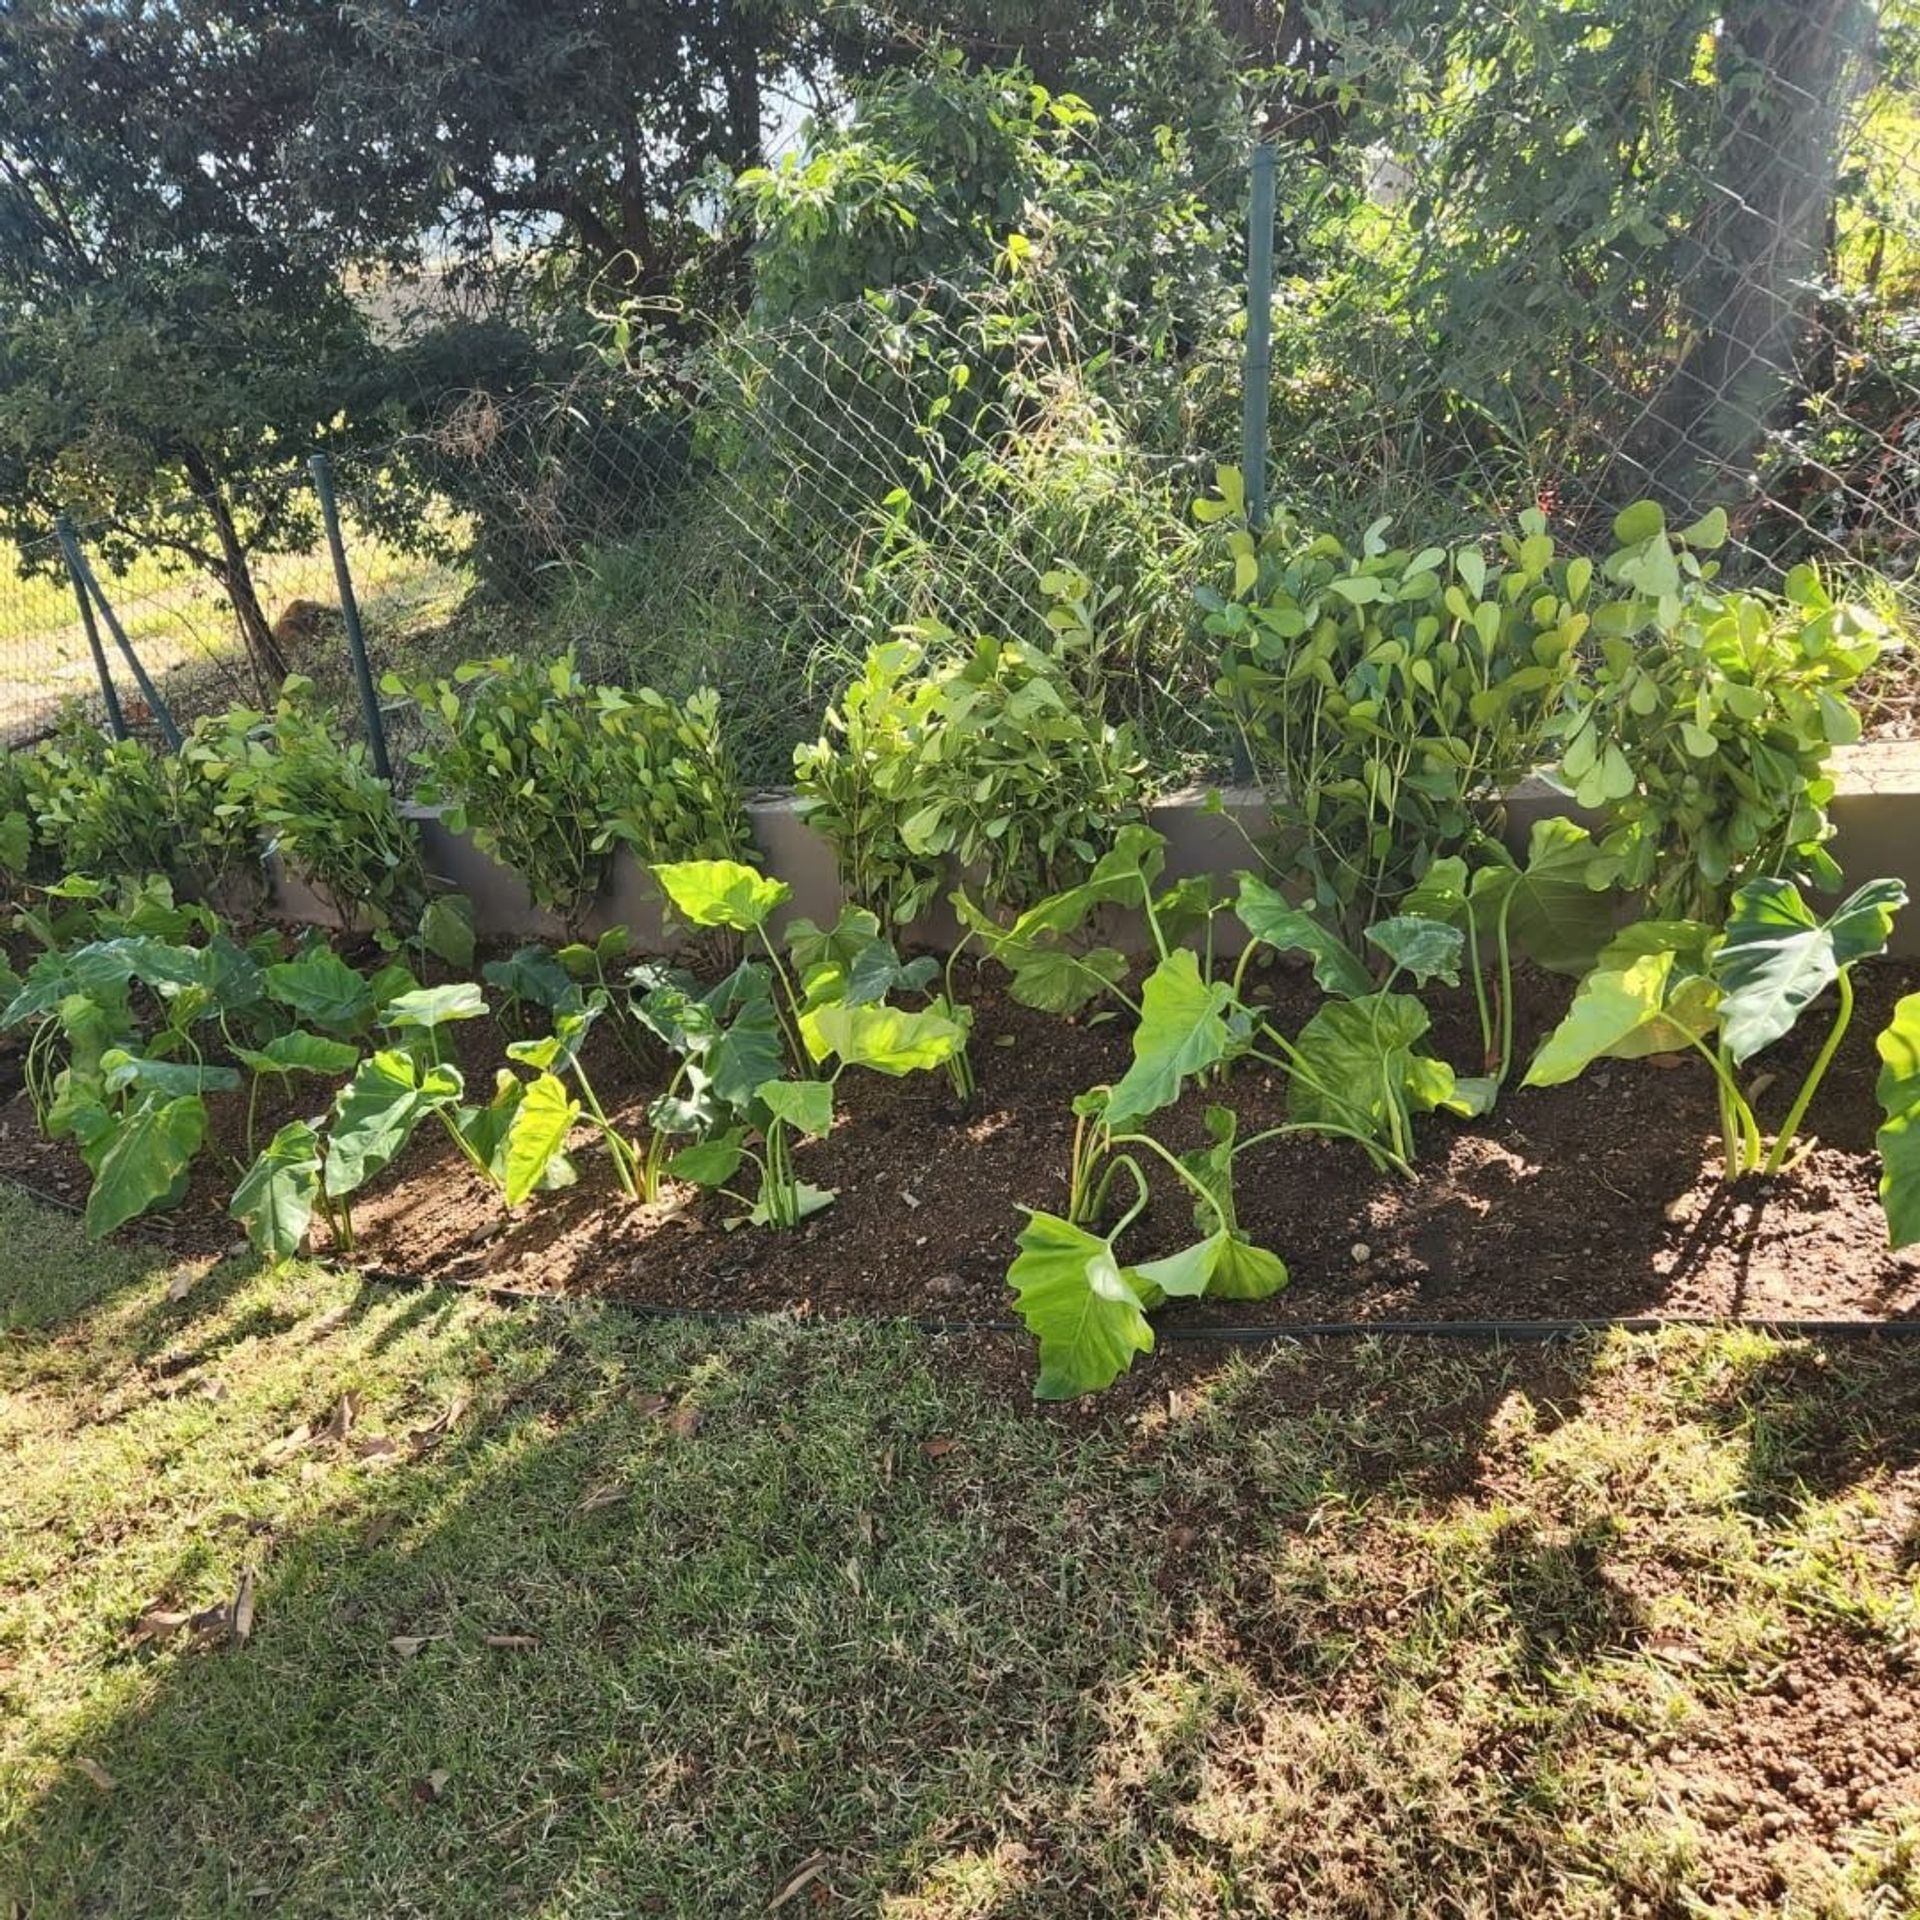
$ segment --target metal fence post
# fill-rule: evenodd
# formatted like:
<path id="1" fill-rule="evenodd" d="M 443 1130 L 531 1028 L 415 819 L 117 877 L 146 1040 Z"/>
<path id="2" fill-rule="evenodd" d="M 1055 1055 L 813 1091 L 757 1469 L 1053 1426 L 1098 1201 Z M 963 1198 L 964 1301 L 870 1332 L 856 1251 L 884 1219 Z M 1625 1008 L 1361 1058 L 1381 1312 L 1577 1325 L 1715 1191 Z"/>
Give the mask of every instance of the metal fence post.
<path id="1" fill-rule="evenodd" d="M 116 741 L 125 739 L 128 731 L 102 643 L 78 548 L 77 537 L 68 514 L 56 515 L 55 528 L 78 604 L 83 627 L 90 650 L 106 711 L 109 730 Z"/>
<path id="2" fill-rule="evenodd" d="M 169 746 L 176 752 L 183 746 L 183 739 L 166 702 L 146 670 L 100 585 L 70 525 L 63 536 L 63 548 L 84 592 L 89 594 L 133 676 L 159 730 Z"/>
<path id="3" fill-rule="evenodd" d="M 1247 317 L 1243 387 L 1242 471 L 1248 520 L 1255 532 L 1264 527 L 1266 516 L 1266 461 L 1271 374 L 1271 318 L 1275 200 L 1275 149 L 1270 142 L 1255 144 L 1251 158 L 1251 187 L 1248 233 Z"/>
<path id="4" fill-rule="evenodd" d="M 380 778 L 390 780 L 392 776 L 381 714 L 341 530 L 330 462 L 325 452 L 317 452 L 310 457 L 309 466 L 320 505 L 332 560 L 351 660 L 367 730 L 373 769 Z"/>

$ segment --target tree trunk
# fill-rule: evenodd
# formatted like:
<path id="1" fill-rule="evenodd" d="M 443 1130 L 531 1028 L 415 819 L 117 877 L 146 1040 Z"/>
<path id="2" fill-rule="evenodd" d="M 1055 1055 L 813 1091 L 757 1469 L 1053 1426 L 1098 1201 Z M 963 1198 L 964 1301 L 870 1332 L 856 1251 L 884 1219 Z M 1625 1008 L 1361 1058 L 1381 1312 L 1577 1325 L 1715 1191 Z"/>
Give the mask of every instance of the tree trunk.
<path id="1" fill-rule="evenodd" d="M 207 460 L 196 447 L 183 451 L 183 462 L 192 490 L 214 525 L 222 559 L 215 572 L 232 605 L 262 701 L 271 705 L 290 669 L 276 640 L 257 593 L 247 553 L 230 508 Z"/>
<path id="2" fill-rule="evenodd" d="M 1715 145 L 1700 161 L 1709 201 L 1696 223 L 1675 300 L 1681 355 L 1650 413 L 1650 430 L 1639 454 L 1657 497 L 1685 516 L 1740 488 L 1795 383 L 1795 358 L 1812 304 L 1839 161 L 1841 116 L 1870 54 L 1873 23 L 1867 0 L 1729 0 L 1720 33 L 1715 82 L 1723 103 Z"/>

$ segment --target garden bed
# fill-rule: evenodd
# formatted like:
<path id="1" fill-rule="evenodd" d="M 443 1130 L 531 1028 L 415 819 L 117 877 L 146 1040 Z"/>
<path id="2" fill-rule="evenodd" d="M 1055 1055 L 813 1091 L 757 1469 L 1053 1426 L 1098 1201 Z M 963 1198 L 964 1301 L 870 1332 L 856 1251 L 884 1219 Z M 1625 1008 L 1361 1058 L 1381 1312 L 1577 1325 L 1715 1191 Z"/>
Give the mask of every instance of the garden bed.
<path id="1" fill-rule="evenodd" d="M 1247 1162 L 1240 1183 L 1240 1224 L 1289 1263 L 1292 1284 L 1265 1302 L 1171 1303 L 1158 1318 L 1163 1334 L 1220 1325 L 1717 1317 L 1801 1320 L 1908 1318 L 1920 1310 L 1920 1250 L 1890 1254 L 1877 1194 L 1873 1035 L 1920 969 L 1889 962 L 1864 971 L 1858 1022 L 1811 1114 L 1818 1143 L 1788 1178 L 1724 1188 L 1711 1077 L 1692 1059 L 1608 1064 L 1565 1088 L 1509 1091 L 1492 1117 L 1466 1123 L 1435 1115 L 1421 1121 L 1417 1184 L 1374 1173 L 1353 1148 L 1313 1138 L 1277 1141 Z M 408 1279 L 626 1300 L 662 1307 L 1006 1322 L 1018 1206 L 1062 1207 L 1073 1095 L 1123 1071 L 1129 1040 L 1123 1023 L 1055 1019 L 1007 1001 L 983 970 L 973 995 L 979 1097 L 964 1111 L 938 1076 L 852 1075 L 833 1135 L 799 1150 L 801 1177 L 838 1190 L 837 1202 L 793 1232 L 728 1231 L 733 1201 L 678 1187 L 653 1208 L 625 1201 L 588 1135 L 576 1136 L 580 1183 L 507 1216 L 439 1133 L 424 1133 L 356 1211 L 361 1269 Z M 185 1204 L 143 1224 L 185 1251 L 221 1251 L 237 1238 L 224 1206 L 244 1151 L 244 1102 L 229 1095 L 211 1102 L 218 1150 L 202 1158 Z M 69 1148 L 40 1141 L 25 1096 L 15 1091 L 0 1119 L 0 1172 L 71 1199 L 86 1192 L 86 1170 Z M 594 1074 L 610 1109 L 636 1130 L 660 1081 L 606 1036 L 595 1035 Z M 1191 1209 L 1159 1183 L 1132 1257 L 1157 1257 L 1192 1239 Z M 1521 1058 L 1566 1006 L 1568 982 L 1530 975 L 1518 1006 Z M 1438 1051 L 1467 1067 L 1478 1043 L 1470 1003 L 1463 993 L 1436 1002 Z M 448 1034 L 477 1085 L 516 1030 L 487 1019 Z M 1246 1134 L 1280 1118 L 1284 1089 L 1244 1069 L 1231 1082 Z M 1303 975 L 1276 965 L 1260 976 L 1285 1028 L 1304 1018 L 1318 997 Z M 1765 1063 L 1787 1089 L 1810 1059 L 1822 1023 L 1808 1022 Z M 1205 1096 L 1188 1096 L 1164 1135 L 1176 1149 L 1200 1143 Z M 258 1135 L 303 1109 L 262 1102 Z"/>

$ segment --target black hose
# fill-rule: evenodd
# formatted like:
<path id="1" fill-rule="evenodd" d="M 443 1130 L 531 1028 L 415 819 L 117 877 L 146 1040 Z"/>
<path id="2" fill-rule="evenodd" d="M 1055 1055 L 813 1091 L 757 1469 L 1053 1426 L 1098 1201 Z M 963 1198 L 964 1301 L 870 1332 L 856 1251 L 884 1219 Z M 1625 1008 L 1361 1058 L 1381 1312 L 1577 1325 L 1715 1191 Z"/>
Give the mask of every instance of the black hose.
<path id="1" fill-rule="evenodd" d="M 1855 1339 L 1920 1337 L 1920 1319 L 1816 1319 L 1689 1316 L 1597 1316 L 1579 1319 L 1463 1320 L 1375 1320 L 1223 1325 L 1162 1322 L 1155 1326 L 1157 1340 L 1179 1343 L 1257 1346 L 1295 1341 L 1365 1338 L 1459 1340 L 1499 1343 L 1544 1343 L 1605 1332 L 1651 1333 L 1680 1328 L 1714 1329 L 1735 1327 L 1780 1338 Z M 734 1326 L 767 1316 L 767 1310 L 676 1306 L 595 1295 L 567 1295 L 482 1282 L 449 1281 L 381 1268 L 357 1269 L 363 1282 L 400 1289 L 430 1289 L 470 1294 L 512 1305 L 590 1305 L 611 1307 L 636 1318 Z M 931 1337 L 965 1337 L 1025 1333 L 1024 1324 L 1011 1318 L 951 1319 L 933 1316 L 885 1315 L 886 1324 L 905 1324 Z M 34 1200 L 80 1215 L 84 1209 L 71 1200 L 42 1190 L 12 1174 L 0 1172 L 0 1181 Z M 127 1229 L 147 1242 L 180 1253 L 164 1235 L 134 1223 Z"/>

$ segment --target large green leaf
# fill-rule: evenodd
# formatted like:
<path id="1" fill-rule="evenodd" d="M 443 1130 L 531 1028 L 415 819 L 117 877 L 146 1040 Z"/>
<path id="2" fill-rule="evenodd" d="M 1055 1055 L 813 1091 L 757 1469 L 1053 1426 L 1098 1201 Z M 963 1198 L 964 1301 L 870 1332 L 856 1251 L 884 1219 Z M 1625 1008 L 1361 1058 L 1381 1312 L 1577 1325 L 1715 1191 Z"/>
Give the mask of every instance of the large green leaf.
<path id="1" fill-rule="evenodd" d="M 706 994 L 702 1004 L 714 1028 L 711 1038 L 688 1049 L 701 1057 L 715 1099 L 740 1112 L 748 1108 L 761 1084 L 781 1076 L 786 1066 L 786 1042 L 767 969 L 750 963 L 739 968 Z"/>
<path id="2" fill-rule="evenodd" d="M 1217 1256 L 1207 1290 L 1210 1297 L 1243 1300 L 1262 1299 L 1285 1287 L 1290 1279 L 1284 1260 L 1269 1250 L 1255 1246 L 1242 1231 L 1234 1230 L 1227 1237 Z"/>
<path id="3" fill-rule="evenodd" d="M 470 981 L 416 989 L 399 994 L 386 1003 L 379 1013 L 380 1024 L 391 1027 L 421 1030 L 431 1030 L 448 1023 L 485 1017 L 489 1010 L 480 988 Z"/>
<path id="4" fill-rule="evenodd" d="M 1103 1389 L 1130 1367 L 1136 1354 L 1152 1350 L 1154 1340 L 1137 1284 L 1120 1269 L 1110 1243 L 1050 1213 L 1028 1209 L 1028 1222 L 1018 1238 L 1020 1251 L 1007 1273 L 1020 1316 L 1039 1343 L 1039 1371 L 1034 1394 L 1044 1400 L 1064 1399 Z"/>
<path id="5" fill-rule="evenodd" d="M 234 1056 L 253 1071 L 287 1076 L 299 1071 L 324 1076 L 350 1072 L 359 1060 L 359 1049 L 349 1042 L 297 1029 L 275 1037 L 259 1050 L 234 1046 Z"/>
<path id="6" fill-rule="evenodd" d="M 1905 885 L 1894 879 L 1873 880 L 1853 893 L 1825 922 L 1816 917 L 1791 880 L 1771 876 L 1748 882 L 1736 891 L 1712 970 L 1722 992 L 1721 1017 L 1725 1045 L 1735 1062 L 1744 1061 L 1789 1032 L 1807 1006 L 1836 979 L 1841 969 L 1885 948 L 1895 914 L 1907 903 Z"/>
<path id="7" fill-rule="evenodd" d="M 247 1172 L 234 1192 L 229 1209 L 231 1217 L 243 1224 L 253 1249 L 276 1262 L 295 1255 L 310 1225 L 320 1187 L 321 1165 L 319 1137 L 310 1123 L 295 1120 L 281 1127 Z"/>
<path id="8" fill-rule="evenodd" d="M 424 950 L 434 955 L 456 970 L 465 971 L 472 966 L 476 949 L 476 934 L 472 902 L 463 894 L 448 893 L 434 896 L 428 903 L 419 920 L 418 938 Z"/>
<path id="9" fill-rule="evenodd" d="M 1533 823 L 1525 866 L 1518 870 L 1499 866 L 1485 867 L 1475 874 L 1471 891 L 1472 905 L 1484 938 L 1493 932 L 1502 892 L 1512 891 L 1507 920 L 1510 943 L 1541 967 L 1557 973 L 1580 974 L 1589 969 L 1608 937 L 1613 918 L 1612 895 L 1589 884 L 1597 853 L 1587 829 L 1561 816 L 1552 816 Z"/>
<path id="10" fill-rule="evenodd" d="M 1225 1059 L 1230 1039 L 1225 1014 L 1233 999 L 1227 983 L 1203 979 L 1196 955 L 1189 949 L 1174 949 L 1156 967 L 1143 986 L 1141 1018 L 1133 1035 L 1133 1061 L 1112 1090 L 1108 1106 L 1109 1124 L 1118 1133 L 1178 1099 L 1185 1079 Z"/>
<path id="11" fill-rule="evenodd" d="M 1412 975 L 1418 986 L 1437 978 L 1449 985 L 1457 985 L 1466 938 L 1461 930 L 1445 921 L 1421 915 L 1402 914 L 1367 927 L 1364 938 L 1386 955 L 1396 968 Z"/>
<path id="12" fill-rule="evenodd" d="M 830 1082 L 815 1080 L 777 1080 L 766 1081 L 757 1091 L 758 1100 L 772 1117 L 812 1137 L 823 1138 L 831 1131 L 833 1120 L 833 1088 Z"/>
<path id="13" fill-rule="evenodd" d="M 207 1117 L 204 1103 L 195 1093 L 172 1098 L 149 1092 L 119 1119 L 109 1120 L 82 1141 L 83 1154 L 94 1174 L 84 1220 L 89 1234 L 99 1238 L 161 1203 L 174 1204 L 182 1197 L 191 1163 L 205 1136 Z"/>
<path id="14" fill-rule="evenodd" d="M 106 1090 L 112 1094 L 133 1089 L 169 1096 L 235 1091 L 241 1083 L 237 1069 L 223 1065 L 151 1060 L 117 1047 L 104 1052 L 99 1063 Z"/>
<path id="15" fill-rule="evenodd" d="M 1882 1063 L 1875 1091 L 1884 1117 L 1876 1137 L 1884 1166 L 1879 1190 L 1888 1224 L 1890 1245 L 1896 1249 L 1920 1242 L 1920 992 L 1902 997 L 1886 1029 L 1877 1037 L 1876 1046 Z"/>
<path id="16" fill-rule="evenodd" d="M 1251 874 L 1241 873 L 1234 910 L 1249 934 L 1283 952 L 1300 952 L 1309 956 L 1315 981 L 1323 991 L 1353 998 L 1369 994 L 1374 983 L 1364 961 L 1306 907 L 1296 905 L 1275 889 Z"/>
<path id="17" fill-rule="evenodd" d="M 750 931 L 760 928 L 777 908 L 791 898 L 791 888 L 784 882 L 772 879 L 741 863 L 725 859 L 655 864 L 650 871 L 679 915 L 692 925 Z"/>
<path id="18" fill-rule="evenodd" d="M 1655 1049 L 1648 1036 L 1664 1039 L 1675 1025 L 1669 1006 L 1677 956 L 1671 948 L 1634 957 L 1625 966 L 1596 968 L 1582 983 L 1566 1016 L 1537 1052 L 1523 1083 L 1531 1087 L 1548 1087 L 1568 1083 L 1602 1057 L 1635 1058 Z"/>
<path id="19" fill-rule="evenodd" d="M 1039 902 L 1022 912 L 1005 932 L 1006 940 L 1020 946 L 1045 933 L 1062 935 L 1076 931 L 1097 908 L 1110 905 L 1143 907 L 1165 864 L 1165 837 L 1141 824 L 1123 826 L 1116 836 L 1113 847 L 1096 862 L 1087 880 Z"/>
<path id="20" fill-rule="evenodd" d="M 1176 1253 L 1129 1269 L 1127 1276 L 1171 1298 L 1215 1297 L 1252 1300 L 1263 1298 L 1287 1284 L 1286 1266 L 1277 1256 L 1256 1247 L 1242 1232 L 1224 1227 Z"/>
<path id="21" fill-rule="evenodd" d="M 551 1073 L 542 1073 L 527 1085 L 507 1127 L 499 1170 L 505 1203 L 510 1207 L 521 1204 L 546 1181 L 554 1158 L 563 1152 L 569 1133 L 580 1117 L 581 1105 L 569 1096 L 565 1083 Z"/>
<path id="22" fill-rule="evenodd" d="M 359 1031 L 375 1010 L 375 996 L 368 982 L 327 946 L 314 946 L 294 960 L 273 965 L 264 970 L 267 993 L 292 1009 L 300 1020 L 337 1032 Z"/>
<path id="23" fill-rule="evenodd" d="M 966 1025 L 932 1009 L 911 1010 L 884 1005 L 832 1005 L 803 1012 L 800 1023 L 801 1037 L 815 1060 L 837 1055 L 843 1062 L 897 1077 L 943 1065 L 965 1049 L 968 1036 Z"/>
<path id="24" fill-rule="evenodd" d="M 1004 948 L 999 956 L 1010 973 L 1009 993 L 1019 1003 L 1037 1010 L 1064 1015 L 1076 1012 L 1125 979 L 1130 968 L 1126 956 L 1117 949 L 1103 946 L 1076 952 L 1064 946 L 1034 945 Z"/>
<path id="25" fill-rule="evenodd" d="M 1293 1041 L 1300 1068 L 1289 1079 L 1287 1106 L 1290 1119 L 1303 1124 L 1345 1126 L 1373 1139 L 1387 1136 L 1389 1113 L 1445 1104 L 1451 1093 L 1453 1075 L 1444 1063 L 1414 1054 L 1414 1048 L 1430 1027 L 1429 1014 L 1417 998 L 1399 993 L 1377 993 L 1356 1000 L 1327 1002 L 1315 1014 Z"/>
<path id="26" fill-rule="evenodd" d="M 703 1188 L 719 1188 L 731 1179 L 746 1156 L 745 1130 L 736 1128 L 683 1150 L 668 1161 L 667 1172 L 672 1176 Z"/>
<path id="27" fill-rule="evenodd" d="M 481 971 L 484 980 L 516 1001 L 551 1011 L 578 1006 L 581 997 L 579 986 L 551 952 L 538 944 L 521 947 L 505 958 L 486 962 Z"/>
<path id="28" fill-rule="evenodd" d="M 456 1104 L 463 1090 L 460 1075 L 446 1065 L 422 1074 L 413 1058 L 400 1050 L 381 1050 L 365 1060 L 335 1102 L 325 1166 L 325 1191 L 332 1199 L 351 1194 L 388 1166 L 404 1147 L 422 1118 L 439 1106 Z"/>

